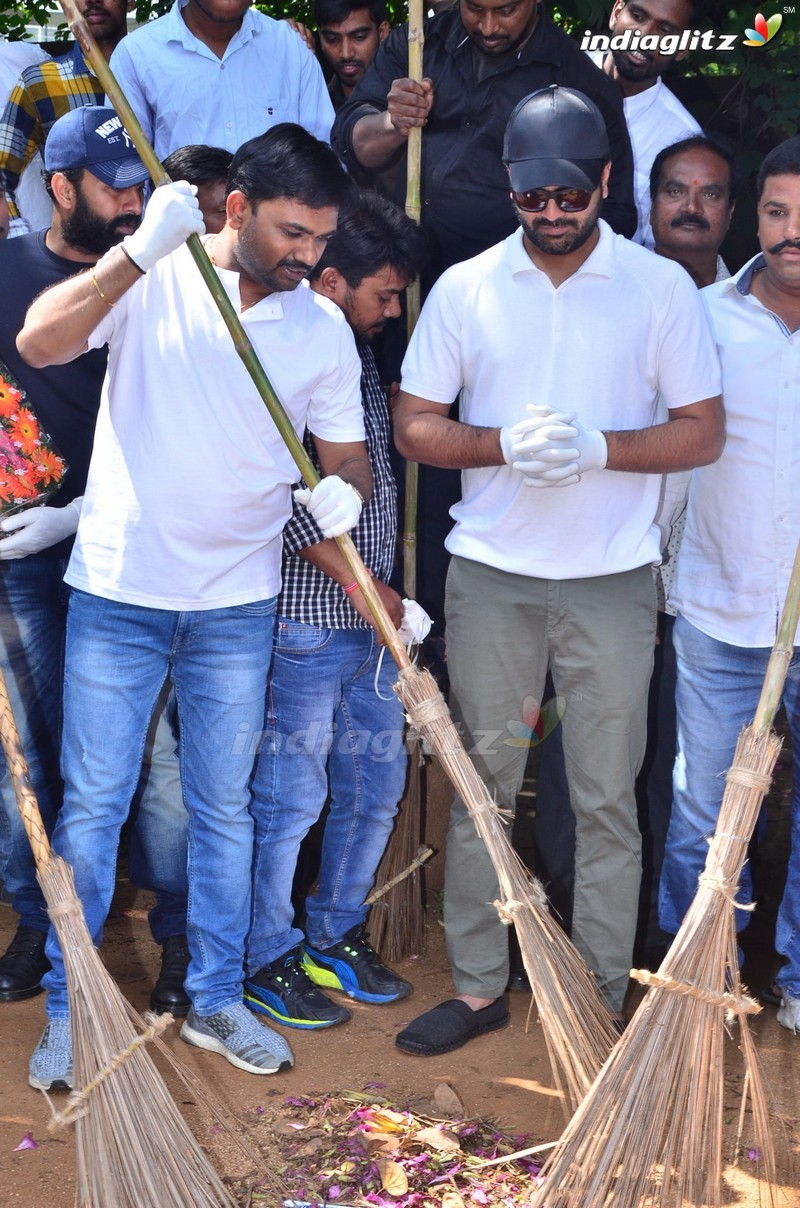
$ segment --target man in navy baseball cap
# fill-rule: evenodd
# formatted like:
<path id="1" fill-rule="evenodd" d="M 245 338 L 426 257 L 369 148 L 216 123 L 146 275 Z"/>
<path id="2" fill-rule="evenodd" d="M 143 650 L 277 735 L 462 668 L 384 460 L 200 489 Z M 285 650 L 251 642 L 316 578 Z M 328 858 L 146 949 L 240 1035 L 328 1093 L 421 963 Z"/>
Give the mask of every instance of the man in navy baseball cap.
<path id="1" fill-rule="evenodd" d="M 141 221 L 145 184 L 149 175 L 120 119 L 112 107 L 86 106 L 65 114 L 53 125 L 45 145 L 45 185 L 54 204 L 59 232 L 73 252 L 78 248 L 91 262 L 138 228 Z"/>
<path id="2" fill-rule="evenodd" d="M 81 168 L 86 169 L 108 186 L 117 189 L 143 184 L 148 178 L 148 171 L 139 156 L 132 140 L 113 108 L 100 106 L 84 106 L 61 117 L 52 128 L 45 145 L 45 167 L 48 172 L 62 171 Z"/>

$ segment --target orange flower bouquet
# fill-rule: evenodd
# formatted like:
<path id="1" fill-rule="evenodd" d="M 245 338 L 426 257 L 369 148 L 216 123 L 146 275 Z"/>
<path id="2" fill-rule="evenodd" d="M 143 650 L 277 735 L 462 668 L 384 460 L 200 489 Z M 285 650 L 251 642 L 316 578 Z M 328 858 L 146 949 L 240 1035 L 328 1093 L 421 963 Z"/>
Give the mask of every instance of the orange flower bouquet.
<path id="1" fill-rule="evenodd" d="M 24 391 L 0 360 L 0 516 L 7 516 L 44 502 L 58 490 L 68 469 L 66 462 L 58 452 L 48 434 L 42 430 Z"/>

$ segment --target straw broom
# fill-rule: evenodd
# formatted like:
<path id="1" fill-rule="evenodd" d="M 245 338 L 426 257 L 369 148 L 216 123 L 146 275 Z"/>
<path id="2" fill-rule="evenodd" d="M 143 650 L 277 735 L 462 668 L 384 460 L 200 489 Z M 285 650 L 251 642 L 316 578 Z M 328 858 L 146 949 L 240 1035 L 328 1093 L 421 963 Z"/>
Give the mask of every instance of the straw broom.
<path id="1" fill-rule="evenodd" d="M 83 1208 L 185 1208 L 189 1204 L 209 1208 L 232 1208 L 236 1205 L 178 1112 L 143 1042 L 154 1038 L 172 1023 L 172 1016 L 163 1016 L 148 1027 L 125 1001 L 101 961 L 88 932 L 69 866 L 51 851 L 30 781 L 4 678 L 0 668 L 0 736 L 22 819 L 34 853 L 39 879 L 64 955 L 69 991 L 74 1067 L 79 1087 L 94 1083 L 88 1103 L 84 1094 L 74 1095 L 65 1115 L 75 1117 L 78 1163 L 77 1203 Z M 134 1029 L 131 1016 L 137 1021 L 143 1034 Z"/>
<path id="2" fill-rule="evenodd" d="M 577 950 L 549 914 L 544 892 L 522 867 L 508 840 L 503 819 L 469 758 L 431 674 L 415 669 L 349 535 L 336 538 L 389 650 L 401 671 L 395 689 L 404 703 L 409 721 L 427 738 L 471 814 L 492 858 L 504 896 L 498 907 L 506 921 L 516 923 L 525 966 L 531 979 L 556 1081 L 574 1107 L 588 1090 L 616 1035 L 609 1012 Z M 299 470 L 311 490 L 320 478 L 280 403 L 238 317 L 197 235 L 188 238 L 187 246 L 222 315 L 235 346 Z M 59 0 L 72 31 L 134 143 L 156 186 L 170 182 L 73 1 Z"/>
<path id="3" fill-rule="evenodd" d="M 546 1183 L 532 1200 L 532 1208 L 573 1208 L 577 1206 L 634 1208 L 646 1193 L 659 1205 L 720 1204 L 724 1091 L 723 1043 L 726 1025 L 738 1018 L 745 1069 L 745 1092 L 751 1099 L 755 1140 L 763 1155 L 763 1169 L 770 1191 L 776 1175 L 766 1094 L 746 1016 L 762 1008 L 743 993 L 739 970 L 735 921 L 735 897 L 748 846 L 782 744 L 770 728 L 780 701 L 800 615 L 800 550 L 798 546 L 784 609 L 753 723 L 742 730 L 726 783 L 720 813 L 697 894 L 657 975 L 632 969 L 632 976 L 650 987 L 631 1024 L 562 1137 L 557 1150 L 545 1168 Z"/>
<path id="4" fill-rule="evenodd" d="M 381 898 L 369 916 L 369 938 L 383 958 L 390 963 L 420 951 L 424 940 L 425 924 L 422 874 L 413 867 L 422 837 L 422 803 L 424 796 L 424 760 L 421 742 L 417 739 L 409 743 L 408 780 L 389 842 L 376 874 L 376 892 Z M 408 598 L 417 599 L 417 537 L 418 464 L 407 460 L 405 470 L 405 495 L 403 541 L 404 591 Z M 420 220 L 421 144 L 422 129 L 414 126 L 408 134 L 406 215 L 419 225 Z M 409 79 L 422 81 L 424 37 L 422 0 L 409 0 L 408 42 L 409 46 Z M 420 312 L 420 286 L 418 277 L 406 289 L 407 335 L 410 340 Z"/>

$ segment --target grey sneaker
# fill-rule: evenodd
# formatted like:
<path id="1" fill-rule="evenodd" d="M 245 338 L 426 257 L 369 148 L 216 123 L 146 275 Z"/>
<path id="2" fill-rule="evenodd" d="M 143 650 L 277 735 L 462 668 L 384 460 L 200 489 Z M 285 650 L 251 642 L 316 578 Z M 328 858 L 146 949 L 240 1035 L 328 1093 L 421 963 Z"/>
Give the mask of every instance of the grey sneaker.
<path id="1" fill-rule="evenodd" d="M 782 1002 L 777 1014 L 777 1020 L 784 1027 L 792 1032 L 796 1035 L 800 1034 L 800 998 L 791 997 L 784 989 L 781 993 Z"/>
<path id="2" fill-rule="evenodd" d="M 254 1074 L 272 1074 L 288 1069 L 293 1065 L 293 1054 L 283 1037 L 258 1022 L 241 1002 L 209 1016 L 201 1017 L 191 1008 L 180 1032 L 181 1038 L 193 1045 L 220 1054 L 234 1066 Z"/>
<path id="3" fill-rule="evenodd" d="M 49 1021 L 31 1057 L 29 1064 L 29 1085 L 38 1090 L 51 1092 L 72 1090 L 74 1085 L 70 1023 L 69 1019 L 56 1019 Z"/>

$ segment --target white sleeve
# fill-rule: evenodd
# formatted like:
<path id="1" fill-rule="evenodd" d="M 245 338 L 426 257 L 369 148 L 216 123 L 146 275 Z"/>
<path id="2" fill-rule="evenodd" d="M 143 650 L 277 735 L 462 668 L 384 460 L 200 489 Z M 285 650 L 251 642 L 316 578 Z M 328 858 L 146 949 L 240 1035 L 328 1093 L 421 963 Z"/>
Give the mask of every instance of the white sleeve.
<path id="1" fill-rule="evenodd" d="M 153 146 L 155 134 L 155 124 L 154 111 L 148 100 L 147 93 L 140 76 L 135 57 L 130 48 L 134 35 L 129 35 L 114 50 L 109 64 L 114 75 L 142 127 L 149 142 Z"/>
<path id="2" fill-rule="evenodd" d="M 720 364 L 715 344 L 699 292 L 687 273 L 682 272 L 675 277 L 672 293 L 665 305 L 658 352 L 658 386 L 663 403 L 670 409 L 679 408 L 720 394 L 722 388 Z"/>
<path id="3" fill-rule="evenodd" d="M 303 52 L 299 66 L 300 83 L 299 88 L 299 113 L 298 120 L 309 132 L 322 141 L 330 144 L 330 134 L 335 115 L 323 74 L 315 55 L 302 45 Z"/>
<path id="4" fill-rule="evenodd" d="M 460 273 L 451 269 L 444 273 L 432 290 L 423 307 L 403 361 L 401 375 L 401 388 L 406 393 L 448 406 L 452 404 L 464 384 L 464 374 L 462 354 L 462 318 L 466 291 L 460 282 Z"/>
<path id="5" fill-rule="evenodd" d="M 331 358 L 331 369 L 324 379 L 315 387 L 308 410 L 306 422 L 310 432 L 321 439 L 335 443 L 347 443 L 365 440 L 365 432 L 361 394 L 361 362 L 350 327 L 343 318 L 338 325 L 338 334 L 336 356 Z"/>

